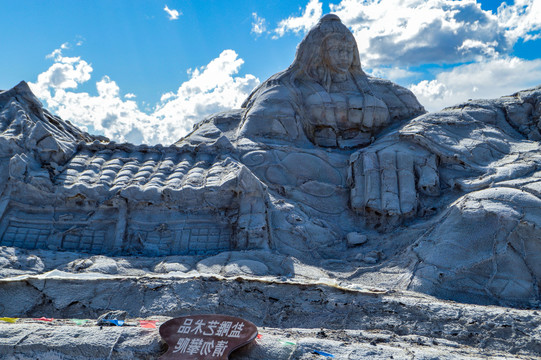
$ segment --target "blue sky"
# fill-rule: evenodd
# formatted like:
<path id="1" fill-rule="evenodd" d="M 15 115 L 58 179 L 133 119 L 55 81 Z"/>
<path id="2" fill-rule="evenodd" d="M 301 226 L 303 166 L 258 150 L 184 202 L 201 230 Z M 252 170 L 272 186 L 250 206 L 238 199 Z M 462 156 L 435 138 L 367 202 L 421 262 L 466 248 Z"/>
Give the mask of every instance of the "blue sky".
<path id="1" fill-rule="evenodd" d="M 368 73 L 390 79 L 411 89 L 428 110 L 433 111 L 468 99 L 497 97 L 525 88 L 541 84 L 541 0 L 518 0 L 510 3 L 468 0 L 338 0 L 332 1 L 304 0 L 230 1 L 204 0 L 114 0 L 75 1 L 71 0 L 0 0 L 0 20 L 4 27 L 0 34 L 0 89 L 8 89 L 25 79 L 45 105 L 60 116 L 93 133 L 104 134 L 114 140 L 169 144 L 188 132 L 192 125 L 208 114 L 238 106 L 254 86 L 291 64 L 297 43 L 322 14 L 333 12 L 339 15 L 357 38 L 363 67 Z"/>

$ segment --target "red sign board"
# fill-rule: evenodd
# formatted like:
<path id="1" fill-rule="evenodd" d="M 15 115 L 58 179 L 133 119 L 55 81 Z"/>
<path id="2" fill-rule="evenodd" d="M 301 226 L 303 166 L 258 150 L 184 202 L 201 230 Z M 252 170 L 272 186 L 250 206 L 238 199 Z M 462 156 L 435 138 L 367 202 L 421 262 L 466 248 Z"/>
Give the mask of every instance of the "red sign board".
<path id="1" fill-rule="evenodd" d="M 190 316 L 185 316 L 172 319 L 162 324 L 159 329 L 160 335 L 169 347 L 168 351 L 159 359 L 164 360 L 171 359 L 194 360 L 227 360 L 231 352 L 240 347 L 248 344 L 255 339 L 258 333 L 256 326 L 252 323 L 241 318 L 223 315 L 194 315 Z"/>

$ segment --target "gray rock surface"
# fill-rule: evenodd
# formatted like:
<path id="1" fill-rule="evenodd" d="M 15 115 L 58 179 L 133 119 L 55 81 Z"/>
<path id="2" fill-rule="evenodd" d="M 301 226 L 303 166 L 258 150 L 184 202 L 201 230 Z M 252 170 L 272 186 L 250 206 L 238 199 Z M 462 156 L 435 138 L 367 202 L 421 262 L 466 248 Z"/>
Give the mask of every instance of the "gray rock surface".
<path id="1" fill-rule="evenodd" d="M 126 311 L 128 324 L 142 318 L 167 319 L 185 314 L 218 313 L 245 317 L 266 331 L 257 344 L 234 355 L 238 359 L 316 359 L 315 349 L 334 354 L 336 358 L 533 358 L 541 356 L 539 333 L 541 258 L 541 144 L 541 86 L 492 100 L 475 100 L 428 115 L 410 91 L 390 82 L 364 75 L 353 36 L 335 15 L 325 15 L 300 44 L 293 64 L 256 88 L 240 109 L 214 115 L 201 121 L 188 136 L 169 146 L 119 144 L 85 133 L 45 110 L 24 82 L 0 95 L 0 316 L 22 318 L 14 324 L 0 322 L 0 355 L 9 359 L 154 358 L 162 349 L 155 330 L 135 327 L 73 326 L 69 318 L 92 319 L 111 311 Z M 61 319 L 47 325 L 33 320 L 43 316 Z"/>
<path id="2" fill-rule="evenodd" d="M 92 321 L 77 327 L 69 320 L 56 320 L 49 324 L 26 318 L 15 324 L 0 324 L 0 355 L 9 359 L 49 358 L 54 359 L 81 359 L 91 353 L 94 358 L 137 359 L 151 359 L 164 350 L 156 330 L 137 327 L 137 319 L 153 319 L 163 322 L 172 317 L 200 313 L 219 313 L 240 315 L 258 325 L 261 337 L 252 345 L 235 353 L 230 359 L 317 359 L 322 357 L 312 352 L 317 350 L 332 354 L 338 359 L 361 359 L 365 357 L 408 359 L 498 358 L 525 359 L 537 358 L 541 352 L 541 314 L 537 311 L 454 303 L 411 292 L 356 288 L 322 282 L 204 275 L 179 277 L 100 277 L 90 280 L 57 273 L 48 277 L 36 276 L 18 279 L 27 287 L 16 286 L 15 281 L 2 281 L 2 295 L 10 291 L 12 301 L 26 301 L 26 317 L 38 316 L 45 313 L 60 319 L 94 317 L 107 308 L 125 308 L 130 316 L 123 327 L 97 327 Z M 16 296 L 14 288 L 20 289 Z"/>

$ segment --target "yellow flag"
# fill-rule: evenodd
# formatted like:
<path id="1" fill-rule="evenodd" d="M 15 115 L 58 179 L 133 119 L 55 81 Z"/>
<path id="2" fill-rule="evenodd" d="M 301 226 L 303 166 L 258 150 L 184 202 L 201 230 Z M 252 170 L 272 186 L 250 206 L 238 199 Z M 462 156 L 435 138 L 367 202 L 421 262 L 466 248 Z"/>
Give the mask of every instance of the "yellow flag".
<path id="1" fill-rule="evenodd" d="M 2 321 L 10 323 L 15 323 L 18 319 L 18 318 L 2 317 L 0 317 L 0 321 Z"/>

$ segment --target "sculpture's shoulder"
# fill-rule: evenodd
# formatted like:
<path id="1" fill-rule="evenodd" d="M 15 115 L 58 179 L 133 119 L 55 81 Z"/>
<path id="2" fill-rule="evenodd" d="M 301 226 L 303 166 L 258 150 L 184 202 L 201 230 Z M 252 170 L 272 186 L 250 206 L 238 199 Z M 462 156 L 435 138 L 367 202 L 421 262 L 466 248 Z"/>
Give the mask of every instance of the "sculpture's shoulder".
<path id="1" fill-rule="evenodd" d="M 256 89 L 252 93 L 248 98 L 243 105 L 244 111 L 243 118 L 238 129 L 238 137 L 263 140 L 265 142 L 278 142 L 282 141 L 309 144 L 308 140 L 305 136 L 298 119 L 302 112 L 302 98 L 299 91 L 294 84 L 290 84 L 282 75 L 282 73 L 278 73 L 264 82 Z"/>
<path id="2" fill-rule="evenodd" d="M 386 104 L 389 110 L 391 120 L 399 120 L 410 119 L 423 114 L 427 112 L 419 102 L 415 96 L 410 90 L 388 80 L 368 76 L 367 80 L 374 93 L 375 96 L 383 100 Z"/>
<path id="3" fill-rule="evenodd" d="M 294 85 L 288 83 L 284 72 L 279 72 L 265 81 L 255 89 L 252 92 L 247 98 L 242 105 L 242 109 L 247 109 L 248 112 L 257 112 L 262 107 L 274 107 L 273 104 L 279 104 L 278 108 L 291 107 L 293 103 L 302 101 L 298 97 L 298 91 L 294 90 Z"/>
<path id="4" fill-rule="evenodd" d="M 281 116 L 294 114 L 295 108 L 301 105 L 302 101 L 295 96 L 296 92 L 291 86 L 287 86 L 281 82 L 275 81 L 266 81 L 260 88 L 256 90 L 256 93 L 252 100 L 247 104 L 246 111 L 246 116 L 262 116 L 266 117 L 276 115 Z"/>

